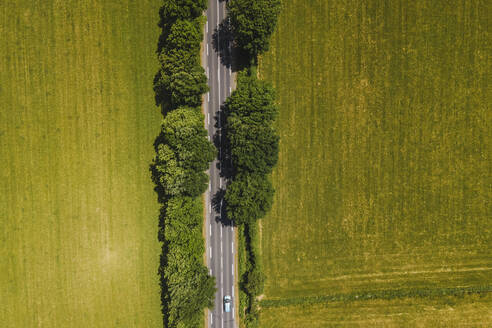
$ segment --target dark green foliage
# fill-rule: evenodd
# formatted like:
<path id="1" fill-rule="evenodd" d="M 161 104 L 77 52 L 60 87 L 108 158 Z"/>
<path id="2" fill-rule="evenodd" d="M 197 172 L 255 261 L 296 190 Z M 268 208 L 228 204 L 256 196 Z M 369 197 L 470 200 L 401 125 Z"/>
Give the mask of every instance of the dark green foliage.
<path id="1" fill-rule="evenodd" d="M 229 117 L 227 126 L 229 139 L 228 141 L 231 151 L 232 162 L 234 169 L 242 172 L 246 171 L 264 174 L 270 173 L 272 169 L 276 164 L 278 159 L 278 148 L 279 138 L 272 127 L 268 125 L 256 124 L 245 124 L 239 119 L 235 117 Z"/>
<path id="2" fill-rule="evenodd" d="M 268 174 L 276 164 L 278 159 L 278 147 L 279 139 L 273 127 L 273 121 L 277 115 L 277 108 L 274 103 L 275 96 L 274 91 L 270 84 L 259 80 L 254 75 L 250 75 L 245 71 L 238 74 L 238 83 L 237 88 L 226 101 L 225 112 L 227 118 L 226 129 L 227 140 L 233 168 L 237 172 L 244 172 L 264 174 Z"/>
<path id="3" fill-rule="evenodd" d="M 216 154 L 215 148 L 207 139 L 207 131 L 203 128 L 204 117 L 200 111 L 202 96 L 208 89 L 206 77 L 200 63 L 200 46 L 203 36 L 202 32 L 204 21 L 202 13 L 206 8 L 206 0 L 165 0 L 160 12 L 162 32 L 158 47 L 159 71 L 154 80 L 154 88 L 156 95 L 156 101 L 165 116 L 160 134 L 155 143 L 156 155 L 152 168 L 154 181 L 156 182 L 160 201 L 164 203 L 161 219 L 159 236 L 163 242 L 163 250 L 160 269 L 162 293 L 161 297 L 164 327 L 188 328 L 203 326 L 203 308 L 212 307 L 215 293 L 215 278 L 211 277 L 203 263 L 204 243 L 202 234 L 203 214 L 203 206 L 200 195 L 206 190 L 209 176 L 205 173 Z"/>
<path id="4" fill-rule="evenodd" d="M 203 115 L 195 109 L 183 107 L 175 110 L 167 114 L 162 124 L 162 141 L 157 147 L 157 154 L 154 162 L 154 166 L 157 173 L 158 180 L 166 196 L 172 196 L 185 195 L 195 197 L 203 193 L 207 187 L 208 177 L 204 172 L 215 156 L 216 152 L 213 146 L 206 138 L 206 131 L 203 127 Z"/>
<path id="5" fill-rule="evenodd" d="M 176 20 L 181 19 L 185 19 L 190 20 L 197 17 L 201 16 L 203 11 L 207 8 L 207 0 L 165 0 L 162 7 L 160 8 L 161 26 L 172 25 Z"/>
<path id="6" fill-rule="evenodd" d="M 213 306 L 213 297 L 215 293 L 215 279 L 208 275 L 208 270 L 203 264 L 204 241 L 202 235 L 203 208 L 201 198 L 181 197 L 173 197 L 167 203 L 165 215 L 164 243 L 167 248 L 167 262 L 163 270 L 163 276 L 166 282 L 167 289 L 165 297 L 168 301 L 168 327 L 195 327 L 200 324 L 203 314 L 203 308 Z"/>
<path id="7" fill-rule="evenodd" d="M 230 21 L 235 41 L 240 48 L 249 54 L 250 58 L 254 59 L 260 54 L 268 50 L 270 37 L 274 30 L 277 22 L 277 17 L 281 8 L 281 0 L 231 0 L 228 4 Z"/>
<path id="8" fill-rule="evenodd" d="M 169 88 L 171 95 L 171 100 L 172 106 L 184 106 L 197 107 L 201 105 L 202 99 L 202 94 L 208 91 L 207 79 L 203 69 L 201 66 L 195 66 L 190 72 L 182 71 L 172 75 L 170 79 Z"/>
<path id="9" fill-rule="evenodd" d="M 205 20 L 202 16 L 198 16 L 191 18 L 181 17 L 174 22 L 163 29 L 163 37 L 164 41 L 159 48 L 159 60 L 161 67 L 154 81 L 154 89 L 156 93 L 157 104 L 162 105 L 165 112 L 169 111 L 181 106 L 185 106 L 196 107 L 201 105 L 202 95 L 208 91 L 207 80 L 204 70 L 200 63 L 200 44 L 203 38 L 202 28 Z"/>
<path id="10" fill-rule="evenodd" d="M 237 82 L 237 88 L 226 101 L 226 115 L 231 116 L 237 115 L 248 123 L 271 124 L 278 114 L 278 109 L 274 102 L 275 102 L 275 91 L 270 83 L 257 79 L 257 77 L 246 70 L 238 73 Z"/>
<path id="11" fill-rule="evenodd" d="M 225 198 L 227 206 L 227 212 L 229 217 L 237 224 L 251 223 L 264 216 L 271 207 L 274 191 L 273 187 L 269 179 L 262 175 L 242 173 L 235 176 L 234 180 L 228 185 L 227 192 Z"/>
<path id="12" fill-rule="evenodd" d="M 196 55 L 200 48 L 200 44 L 203 38 L 202 28 L 203 24 L 203 17 L 199 17 L 193 20 L 178 20 L 171 26 L 169 35 L 167 37 L 164 47 L 167 52 L 174 49 L 179 50 L 185 50 Z"/>

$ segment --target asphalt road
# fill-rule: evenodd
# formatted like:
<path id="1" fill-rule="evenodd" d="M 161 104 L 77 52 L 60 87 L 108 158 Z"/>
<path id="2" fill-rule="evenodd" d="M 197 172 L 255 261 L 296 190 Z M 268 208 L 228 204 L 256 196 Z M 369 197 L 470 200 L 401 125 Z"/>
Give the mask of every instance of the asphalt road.
<path id="1" fill-rule="evenodd" d="M 211 165 L 209 172 L 210 178 L 210 184 L 206 196 L 206 250 L 208 266 L 212 275 L 216 277 L 217 290 L 214 309 L 208 313 L 208 326 L 216 328 L 237 328 L 236 313 L 234 284 L 235 280 L 234 245 L 234 228 L 223 220 L 221 210 L 212 205 L 212 200 L 219 190 L 225 188 L 224 180 L 221 176 L 219 163 L 216 159 Z M 202 60 L 207 74 L 210 91 L 205 96 L 205 124 L 210 140 L 216 139 L 220 134 L 220 107 L 231 92 L 231 70 L 222 64 L 220 56 L 214 49 L 214 34 L 218 26 L 226 16 L 225 1 L 209 0 L 207 15 L 207 21 L 205 29 L 205 47 Z M 232 296 L 231 312 L 227 313 L 224 310 L 223 300 L 226 295 Z"/>

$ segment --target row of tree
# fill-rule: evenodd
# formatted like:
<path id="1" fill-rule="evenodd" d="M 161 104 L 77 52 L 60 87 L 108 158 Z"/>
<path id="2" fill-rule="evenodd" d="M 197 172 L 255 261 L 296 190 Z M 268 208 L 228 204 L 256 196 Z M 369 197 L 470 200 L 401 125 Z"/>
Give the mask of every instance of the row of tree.
<path id="1" fill-rule="evenodd" d="M 275 96 L 273 88 L 269 83 L 257 79 L 256 74 L 251 74 L 253 70 L 249 69 L 239 73 L 237 80 L 237 88 L 226 101 L 224 108 L 226 119 L 225 132 L 228 152 L 232 166 L 233 174 L 225 196 L 228 217 L 238 224 L 253 224 L 259 219 L 263 217 L 271 207 L 274 191 L 268 175 L 276 164 L 278 159 L 278 152 L 279 138 L 273 126 L 273 122 L 277 114 L 277 108 L 274 103 Z"/>
<path id="2" fill-rule="evenodd" d="M 206 7 L 206 0 L 166 0 L 160 11 L 161 19 L 160 25 L 163 29 L 158 46 L 160 69 L 155 78 L 154 85 L 157 104 L 162 106 L 165 112 L 182 106 L 193 107 L 201 107 L 202 95 L 208 91 L 207 78 L 200 62 L 200 44 L 203 38 L 203 26 L 206 19 L 202 14 Z"/>
<path id="3" fill-rule="evenodd" d="M 266 215 L 271 208 L 274 192 L 269 176 L 278 159 L 279 138 L 273 126 L 274 119 L 277 115 L 277 108 L 274 103 L 274 91 L 270 84 L 257 79 L 254 68 L 239 72 L 237 82 L 237 88 L 226 101 L 224 108 L 226 118 L 225 131 L 228 159 L 232 165 L 232 176 L 226 191 L 225 197 L 227 216 L 240 226 L 239 233 L 244 233 L 244 238 L 239 238 L 246 243 L 238 247 L 244 247 L 246 264 L 240 267 L 240 284 L 241 296 L 247 299 L 240 303 L 245 305 L 244 312 L 244 322 L 247 328 L 258 327 L 258 307 L 257 296 L 261 294 L 263 290 L 265 277 L 261 269 L 261 260 L 258 248 L 257 221 Z"/>
<path id="4" fill-rule="evenodd" d="M 275 92 L 270 84 L 257 78 L 256 67 L 258 56 L 268 50 L 271 35 L 275 28 L 282 0 L 230 0 L 228 4 L 229 21 L 235 45 L 241 53 L 249 57 L 247 61 L 251 65 L 237 75 L 237 88 L 226 101 L 224 108 L 226 119 L 225 129 L 226 147 L 226 157 L 232 167 L 232 176 L 227 188 L 225 197 L 227 214 L 239 227 L 238 232 L 243 235 L 239 236 L 240 244 L 240 296 L 247 299 L 239 302 L 245 307 L 240 311 L 247 328 L 258 327 L 258 296 L 263 292 L 265 276 L 262 270 L 259 248 L 258 222 L 270 209 L 273 201 L 274 189 L 269 177 L 278 160 L 279 138 L 274 127 L 274 121 L 278 112 L 275 102 Z M 243 266 L 243 257 L 246 262 Z"/>
<path id="5" fill-rule="evenodd" d="M 159 71 L 154 81 L 157 104 L 161 106 L 164 117 L 161 128 L 161 132 L 155 143 L 156 154 L 152 168 L 154 181 L 162 204 L 159 237 L 163 243 L 160 268 L 162 312 L 165 327 L 203 327 L 203 309 L 212 306 L 215 293 L 215 278 L 209 275 L 203 260 L 204 242 L 202 231 L 203 221 L 203 204 L 200 196 L 207 189 L 208 177 L 205 172 L 216 155 L 215 147 L 208 141 L 201 109 L 202 96 L 208 89 L 206 76 L 200 64 L 200 44 L 203 38 L 203 25 L 205 20 L 202 14 L 206 7 L 206 0 L 165 0 L 160 10 L 162 32 L 158 46 Z"/>

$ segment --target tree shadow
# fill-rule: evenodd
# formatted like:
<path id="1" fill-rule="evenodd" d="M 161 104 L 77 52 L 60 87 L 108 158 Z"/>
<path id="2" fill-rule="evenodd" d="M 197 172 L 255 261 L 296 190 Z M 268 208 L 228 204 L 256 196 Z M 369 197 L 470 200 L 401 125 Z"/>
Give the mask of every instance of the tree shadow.
<path id="1" fill-rule="evenodd" d="M 231 27 L 229 18 L 227 16 L 214 30 L 212 37 L 212 45 L 214 49 L 219 55 L 222 65 L 223 65 L 229 68 L 234 72 L 239 71 L 249 66 L 250 60 L 248 54 L 237 47 L 234 41 L 232 28 Z"/>
<path id="2" fill-rule="evenodd" d="M 227 215 L 225 203 L 225 196 L 226 190 L 222 188 L 220 188 L 215 194 L 212 198 L 212 206 L 215 212 L 220 214 L 215 216 L 215 222 L 220 223 L 225 226 L 233 226 L 234 222 L 227 217 Z"/>

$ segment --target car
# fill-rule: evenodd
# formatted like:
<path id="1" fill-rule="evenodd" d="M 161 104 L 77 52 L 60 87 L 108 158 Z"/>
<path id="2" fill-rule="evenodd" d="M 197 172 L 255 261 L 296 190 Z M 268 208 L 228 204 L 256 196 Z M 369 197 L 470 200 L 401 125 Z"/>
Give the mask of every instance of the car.
<path id="1" fill-rule="evenodd" d="M 228 313 L 229 312 L 231 311 L 231 306 L 232 300 L 231 296 L 227 295 L 228 296 L 224 296 L 224 311 Z"/>

